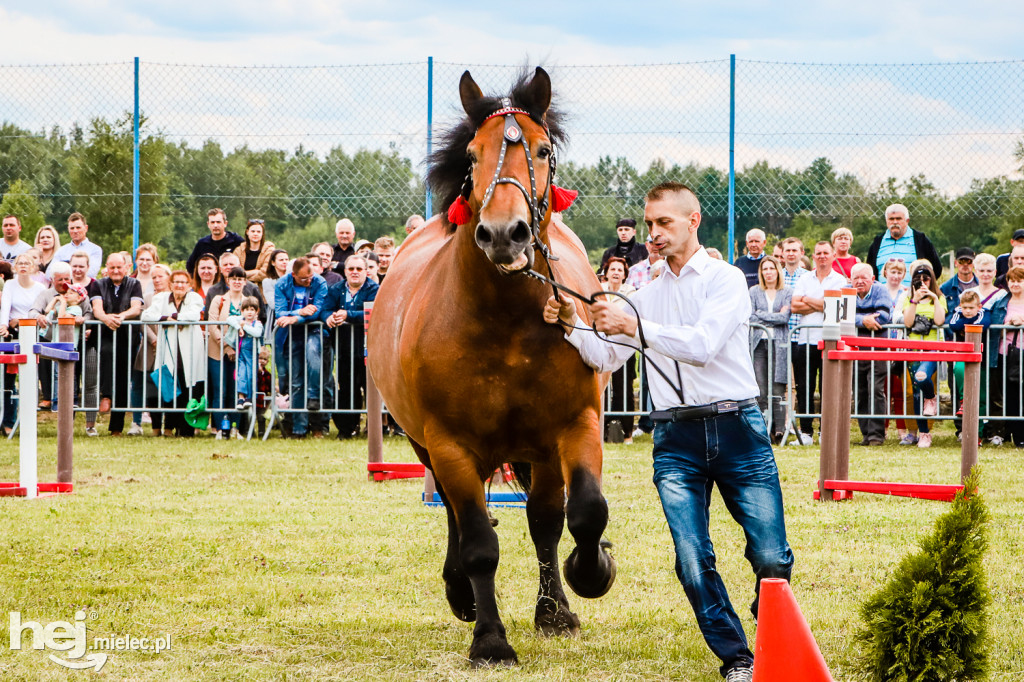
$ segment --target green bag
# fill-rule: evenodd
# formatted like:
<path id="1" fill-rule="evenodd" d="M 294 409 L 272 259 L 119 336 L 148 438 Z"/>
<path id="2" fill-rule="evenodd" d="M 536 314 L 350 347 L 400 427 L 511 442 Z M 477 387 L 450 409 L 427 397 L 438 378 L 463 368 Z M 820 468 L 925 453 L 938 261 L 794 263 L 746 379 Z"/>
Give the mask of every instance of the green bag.
<path id="1" fill-rule="evenodd" d="M 198 400 L 194 399 L 190 399 L 183 417 L 187 423 L 193 427 L 202 430 L 206 430 L 209 424 L 210 416 L 207 410 L 207 399 L 205 395 Z"/>

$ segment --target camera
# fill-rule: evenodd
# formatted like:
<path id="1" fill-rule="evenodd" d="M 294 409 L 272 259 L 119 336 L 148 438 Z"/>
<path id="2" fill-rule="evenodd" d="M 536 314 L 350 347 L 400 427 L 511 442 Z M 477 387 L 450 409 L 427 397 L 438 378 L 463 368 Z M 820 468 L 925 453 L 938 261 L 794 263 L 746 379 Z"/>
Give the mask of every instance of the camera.
<path id="1" fill-rule="evenodd" d="M 919 270 L 913 274 L 911 286 L 912 290 L 916 290 L 923 287 L 928 288 L 926 280 L 930 280 L 930 277 L 927 272 L 923 270 Z"/>

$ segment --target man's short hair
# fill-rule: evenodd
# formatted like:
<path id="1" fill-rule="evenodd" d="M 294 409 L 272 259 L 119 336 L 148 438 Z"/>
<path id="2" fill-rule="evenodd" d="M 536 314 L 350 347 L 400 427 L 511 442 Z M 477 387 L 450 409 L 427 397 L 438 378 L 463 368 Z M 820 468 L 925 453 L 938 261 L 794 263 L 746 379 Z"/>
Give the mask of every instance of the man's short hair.
<path id="1" fill-rule="evenodd" d="M 308 261 L 312 261 L 314 258 L 323 268 L 323 261 L 319 255 L 311 251 L 304 256 Z"/>
<path id="2" fill-rule="evenodd" d="M 1024 281 L 1024 267 L 1018 266 L 1014 266 L 1009 269 L 1006 274 L 1006 281 L 1011 281 L 1015 282 Z"/>
<path id="3" fill-rule="evenodd" d="M 49 270 L 49 274 L 52 279 L 59 275 L 72 276 L 72 269 L 69 263 L 60 261 L 58 261 L 53 263 Z"/>
<path id="4" fill-rule="evenodd" d="M 684 184 L 673 181 L 666 181 L 652 187 L 648 192 L 645 198 L 646 201 L 659 201 L 665 198 L 669 194 L 678 194 L 683 196 L 685 200 L 692 203 L 693 207 L 693 211 L 701 212 L 700 202 L 693 190 Z"/>
<path id="5" fill-rule="evenodd" d="M 959 299 L 960 303 L 980 303 L 980 296 L 976 290 L 972 289 L 968 289 L 961 293 Z"/>
<path id="6" fill-rule="evenodd" d="M 756 236 L 763 240 L 767 239 L 766 238 L 766 233 L 762 229 L 758 228 L 753 228 L 748 230 L 745 236 L 745 239 L 749 239 L 753 236 Z"/>
<path id="7" fill-rule="evenodd" d="M 801 248 L 799 249 L 803 252 L 804 248 L 803 241 L 796 237 L 788 237 L 781 242 L 784 249 L 786 244 L 795 244 Z"/>
<path id="8" fill-rule="evenodd" d="M 851 278 L 858 273 L 866 271 L 873 279 L 874 275 L 874 272 L 870 264 L 864 263 L 857 263 L 852 266 L 850 273 Z"/>
<path id="9" fill-rule="evenodd" d="M 128 260 L 122 252 L 113 252 L 108 255 L 106 262 L 109 267 L 110 262 L 112 258 L 120 258 L 127 267 L 128 263 Z"/>
<path id="10" fill-rule="evenodd" d="M 335 226 L 335 232 L 343 226 L 355 229 L 354 224 L 350 219 L 346 218 L 341 218 L 343 219 L 338 220 Z"/>
<path id="11" fill-rule="evenodd" d="M 326 242 L 320 242 L 315 244 L 310 248 L 310 252 L 314 252 L 322 246 L 326 247 L 333 250 L 333 246 Z"/>
<path id="12" fill-rule="evenodd" d="M 899 203 L 895 203 L 890 205 L 885 209 L 884 216 L 887 218 L 893 213 L 899 212 L 903 214 L 905 218 L 909 220 L 909 211 L 905 205 Z"/>
<path id="13" fill-rule="evenodd" d="M 88 224 L 83 214 L 79 212 L 75 212 L 70 214 L 67 220 L 68 223 L 79 221 Z"/>
<path id="14" fill-rule="evenodd" d="M 363 256 L 359 254 L 354 254 L 349 256 L 345 259 L 344 266 L 347 267 L 348 262 L 354 259 L 358 259 L 363 261 L 364 269 L 367 267 L 367 259 Z"/>
<path id="15" fill-rule="evenodd" d="M 225 259 L 229 257 L 233 257 L 237 258 L 237 255 L 232 251 L 226 251 L 217 257 L 219 264 L 222 264 Z"/>
<path id="16" fill-rule="evenodd" d="M 207 211 L 207 217 L 209 218 L 219 214 L 222 216 L 226 223 L 227 220 L 225 209 L 217 208 L 213 208 Z"/>
<path id="17" fill-rule="evenodd" d="M 389 236 L 382 236 L 377 239 L 374 243 L 374 250 L 383 249 L 393 249 L 395 245 L 394 239 Z"/>
<path id="18" fill-rule="evenodd" d="M 409 216 L 405 223 L 405 228 L 409 228 L 416 222 L 420 222 L 424 221 L 424 217 L 418 214 L 413 215 Z"/>
<path id="19" fill-rule="evenodd" d="M 830 241 L 826 240 L 821 240 L 815 243 L 815 249 L 819 246 L 824 245 L 829 246 L 830 250 L 834 250 L 834 249 Z"/>
<path id="20" fill-rule="evenodd" d="M 306 256 L 301 256 L 294 259 L 292 263 L 292 274 L 294 275 L 298 273 L 301 269 L 309 265 L 309 260 Z"/>
<path id="21" fill-rule="evenodd" d="M 19 227 L 21 226 L 20 219 L 17 215 L 12 214 L 8 214 L 3 217 L 3 220 L 6 220 L 10 218 L 14 219 L 17 223 Z"/>

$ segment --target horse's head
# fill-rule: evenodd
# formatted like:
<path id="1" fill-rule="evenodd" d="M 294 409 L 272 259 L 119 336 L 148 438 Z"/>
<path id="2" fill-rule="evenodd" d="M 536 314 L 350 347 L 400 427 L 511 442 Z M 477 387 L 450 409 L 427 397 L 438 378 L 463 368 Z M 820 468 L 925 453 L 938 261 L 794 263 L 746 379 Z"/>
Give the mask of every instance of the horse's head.
<path id="1" fill-rule="evenodd" d="M 454 224 L 466 223 L 476 244 L 500 271 L 507 274 L 533 267 L 535 249 L 549 218 L 554 165 L 554 144 L 565 139 L 558 124 L 559 115 L 551 109 L 552 94 L 550 77 L 538 67 L 531 77 L 521 77 L 508 97 L 485 97 L 467 70 L 460 80 L 460 98 L 467 117 L 443 139 L 441 150 L 431 159 L 430 184 L 444 197 L 445 205 L 455 203 L 456 209 L 448 215 Z"/>

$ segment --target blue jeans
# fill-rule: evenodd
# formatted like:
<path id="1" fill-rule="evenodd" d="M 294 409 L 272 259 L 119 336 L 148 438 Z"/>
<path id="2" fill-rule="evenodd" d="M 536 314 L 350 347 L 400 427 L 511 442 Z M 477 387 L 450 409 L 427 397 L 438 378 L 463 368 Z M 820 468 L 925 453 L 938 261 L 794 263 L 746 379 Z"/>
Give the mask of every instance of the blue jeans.
<path id="1" fill-rule="evenodd" d="M 937 361 L 909 362 L 909 366 L 914 388 L 914 398 L 915 412 L 921 415 L 923 408 L 923 399 L 929 399 L 934 398 L 936 394 L 931 375 L 937 370 Z M 919 433 L 929 433 L 928 419 L 917 419 Z M 918 379 L 918 373 L 923 373 L 924 379 Z"/>
<path id="2" fill-rule="evenodd" d="M 299 324 L 289 326 L 288 351 L 290 390 L 290 407 L 297 411 L 292 413 L 292 432 L 297 435 L 304 435 L 308 429 L 309 413 L 304 410 L 307 397 L 319 399 L 322 356 L 322 335 L 318 326 L 310 326 Z"/>
<path id="3" fill-rule="evenodd" d="M 779 477 L 764 419 L 756 405 L 749 405 L 736 412 L 703 419 L 657 424 L 654 431 L 654 480 L 673 539 L 676 552 L 675 570 L 694 611 L 701 631 L 709 647 L 722 661 L 721 673 L 738 664 L 752 665 L 753 659 L 744 631 L 716 567 L 716 559 L 709 531 L 709 507 L 712 488 L 717 485 L 728 510 L 743 529 L 746 539 L 745 555 L 755 573 L 755 598 L 750 608 L 756 619 L 760 579 L 765 578 L 790 578 L 794 557 L 787 542 Z"/>
<path id="4" fill-rule="evenodd" d="M 236 373 L 236 392 L 250 401 L 254 400 L 253 386 L 254 372 L 259 346 L 251 336 L 245 336 L 241 341 L 237 356 Z"/>

